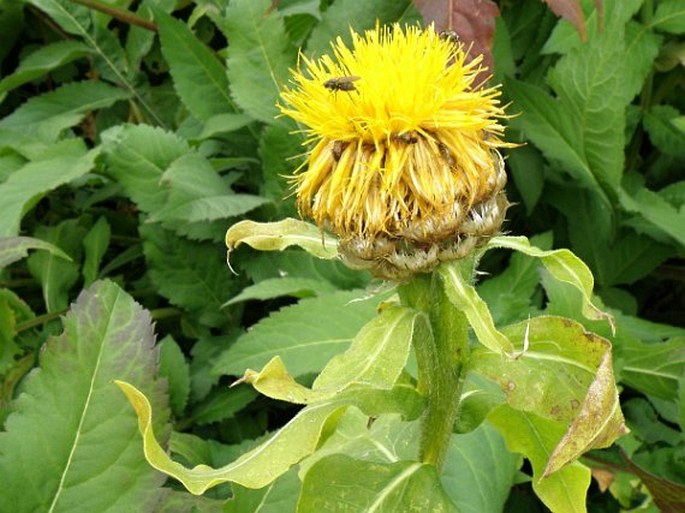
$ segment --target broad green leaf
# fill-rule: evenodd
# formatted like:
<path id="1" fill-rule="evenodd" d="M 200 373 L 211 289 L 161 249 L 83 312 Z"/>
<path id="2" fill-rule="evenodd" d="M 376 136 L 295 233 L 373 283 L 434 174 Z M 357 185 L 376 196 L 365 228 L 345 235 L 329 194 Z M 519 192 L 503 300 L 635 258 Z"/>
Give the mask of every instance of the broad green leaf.
<path id="1" fill-rule="evenodd" d="M 9 177 L 4 183 L 0 184 L 0 210 L 2 214 L 0 221 L 0 236 L 13 236 L 19 233 L 20 221 L 23 216 L 43 194 L 87 173 L 93 168 L 95 160 L 100 151 L 98 148 L 87 151 L 81 139 L 69 139 L 56 144 L 41 154 L 40 158 L 28 163 Z"/>
<path id="2" fill-rule="evenodd" d="M 247 220 L 232 225 L 226 233 L 226 243 L 229 253 L 244 243 L 258 250 L 267 251 L 282 250 L 294 245 L 301 247 L 311 254 L 320 258 L 332 259 L 337 257 L 337 240 L 325 234 L 315 226 L 305 222 L 294 219 L 286 219 L 281 221 L 269 223 L 259 223 Z"/>
<path id="3" fill-rule="evenodd" d="M 59 248 L 48 242 L 37 238 L 17 236 L 19 237 L 0 237 L 0 269 L 9 265 L 26 257 L 29 249 L 45 250 L 56 256 L 58 256 L 66 260 L 70 260 L 70 257 Z"/>
<path id="4" fill-rule="evenodd" d="M 61 41 L 40 47 L 36 50 L 22 59 L 19 65 L 13 73 L 0 80 L 0 96 L 9 91 L 26 83 L 36 79 L 63 65 L 78 59 L 88 54 L 89 50 L 88 46 L 81 42 L 80 41 Z"/>
<path id="5" fill-rule="evenodd" d="M 225 513 L 224 504 L 225 501 L 199 496 L 201 497 L 191 495 L 183 491 L 171 490 L 167 489 L 164 497 L 161 503 L 154 509 L 154 513 L 194 513 L 198 512 L 205 513 Z"/>
<path id="6" fill-rule="evenodd" d="M 298 304 L 283 308 L 253 326 L 223 353 L 214 359 L 213 373 L 241 376 L 247 368 L 260 369 L 276 355 L 280 356 L 292 375 L 296 377 L 306 373 L 319 372 L 333 356 L 346 350 L 363 325 L 374 317 L 377 305 L 385 297 L 378 297 L 360 301 L 359 298 L 364 292 L 358 291 L 340 292 L 329 295 L 301 300 Z"/>
<path id="7" fill-rule="evenodd" d="M 438 271 L 444 283 L 445 291 L 451 303 L 466 316 L 470 325 L 473 329 L 479 342 L 492 351 L 510 353 L 514 350 L 511 341 L 501 332 L 495 326 L 488 306 L 478 294 L 475 288 L 462 276 L 457 265 L 446 263 L 441 266 Z"/>
<path id="8" fill-rule="evenodd" d="M 168 204 L 150 216 L 149 222 L 163 221 L 167 227 L 172 228 L 174 223 L 179 222 L 194 223 L 236 217 L 265 204 L 268 200 L 261 197 L 249 194 L 214 194 L 210 196 L 193 197 L 198 192 L 187 189 L 179 189 L 186 184 L 176 181 L 170 175 L 166 186 L 171 187 Z M 183 175 L 183 179 L 190 178 Z M 191 154 L 186 157 L 196 156 Z"/>
<path id="9" fill-rule="evenodd" d="M 32 97 L 9 115 L 0 120 L 0 129 L 4 129 L 38 136 L 42 140 L 47 143 L 54 143 L 62 131 L 79 123 L 89 112 L 111 106 L 118 101 L 126 99 L 131 95 L 122 89 L 98 81 L 69 82 L 55 90 L 39 96 Z"/>
<path id="10" fill-rule="evenodd" d="M 228 323 L 231 315 L 229 311 L 220 309 L 226 297 L 235 292 L 240 283 L 232 279 L 222 254 L 213 243 L 194 243 L 156 226 L 147 225 L 138 227 L 143 240 L 143 248 L 148 265 L 150 277 L 161 295 L 167 297 L 172 304 L 185 309 L 197 317 L 200 323 L 214 328 Z"/>
<path id="11" fill-rule="evenodd" d="M 613 318 L 595 306 L 592 302 L 591 298 L 594 285 L 594 279 L 590 271 L 584 263 L 569 250 L 563 249 L 544 251 L 531 245 L 526 237 L 497 236 L 490 239 L 485 247 L 488 249 L 498 247 L 512 249 L 540 259 L 545 267 L 556 279 L 572 285 L 582 293 L 583 299 L 583 313 L 588 319 L 597 320 L 606 319 L 613 328 Z"/>
<path id="12" fill-rule="evenodd" d="M 231 486 L 233 495 L 230 500 L 225 503 L 223 513 L 276 513 L 295 512 L 301 488 L 301 484 L 294 467 L 276 480 L 263 488 L 255 490 L 236 485 Z"/>
<path id="13" fill-rule="evenodd" d="M 288 75 L 288 68 L 295 64 L 294 52 L 290 45 L 282 19 L 269 0 L 234 0 L 228 4 L 221 28 L 229 40 L 227 62 L 231 93 L 236 102 L 242 110 L 254 118 L 266 123 L 272 123 L 278 112 L 276 105 L 282 85 L 286 82 Z"/>
<path id="14" fill-rule="evenodd" d="M 337 289 L 329 282 L 317 279 L 309 278 L 283 277 L 266 279 L 255 284 L 244 288 L 238 295 L 232 298 L 223 305 L 225 306 L 244 301 L 255 300 L 265 300 L 283 296 L 291 296 L 300 298 L 305 297 L 310 297 L 333 292 Z"/>
<path id="15" fill-rule="evenodd" d="M 651 235 L 663 240 L 666 235 L 665 241 L 675 240 L 681 247 L 685 246 L 685 209 L 678 210 L 669 203 L 658 194 L 643 187 L 633 194 L 624 190 L 620 190 L 620 204 L 628 212 L 647 222 L 646 230 L 656 230 L 656 234 L 649 231 Z M 625 224 L 636 224 L 637 229 L 641 228 L 640 223 L 629 222 Z"/>
<path id="16" fill-rule="evenodd" d="M 661 31 L 673 34 L 685 34 L 685 8 L 680 0 L 663 0 L 657 4 L 656 11 L 650 25 L 655 28 Z"/>
<path id="17" fill-rule="evenodd" d="M 685 133 L 673 124 L 673 120 L 679 117 L 680 113 L 676 108 L 666 105 L 655 105 L 648 110 L 644 115 L 644 126 L 653 144 L 662 152 L 667 155 L 671 155 L 675 157 L 685 157 Z"/>
<path id="18" fill-rule="evenodd" d="M 411 387 L 399 386 L 391 390 L 380 390 L 369 388 L 352 388 L 333 399 L 312 404 L 303 409 L 281 429 L 260 445 L 224 467 L 216 469 L 201 464 L 189 469 L 171 459 L 158 443 L 153 430 L 151 406 L 145 395 L 127 382 L 115 381 L 136 411 L 139 421 L 139 429 L 143 437 L 145 454 L 149 463 L 159 470 L 179 480 L 191 493 L 200 494 L 209 488 L 223 482 L 232 482 L 251 488 L 260 488 L 267 485 L 286 472 L 290 467 L 315 450 L 326 427 L 330 422 L 334 422 L 338 415 L 351 405 L 358 406 L 369 415 L 401 411 L 415 417 L 420 411 L 423 402 Z"/>
<path id="19" fill-rule="evenodd" d="M 405 513 L 422 511 L 455 513 L 459 511 L 450 500 L 441 485 L 437 470 L 432 466 L 418 462 L 404 461 L 386 464 L 359 460 L 340 454 L 326 457 L 317 462 L 307 474 L 304 480 L 297 511 L 303 513 L 318 511 L 332 511 L 348 513 L 368 512 Z"/>
<path id="20" fill-rule="evenodd" d="M 280 218 L 284 218 L 297 216 L 297 212 L 291 192 L 291 185 L 288 178 L 303 160 L 302 147 L 304 140 L 303 134 L 299 132 L 296 122 L 290 118 L 278 118 L 277 122 L 268 126 L 262 131 L 259 143 L 259 156 L 262 164 L 263 174 L 263 194 L 271 199 L 280 206 Z"/>
<path id="21" fill-rule="evenodd" d="M 103 257 L 110 243 L 111 229 L 105 216 L 99 218 L 83 239 L 83 246 L 85 254 L 82 271 L 85 285 L 88 286 L 97 278 Z"/>
<path id="22" fill-rule="evenodd" d="M 395 384 L 406 365 L 411 348 L 412 337 L 417 323 L 429 323 L 417 310 L 399 306 L 390 306 L 385 308 L 372 320 L 364 326 L 354 338 L 348 350 L 332 358 L 314 382 L 313 388 L 317 390 L 338 390 L 350 383 L 362 383 L 381 388 L 389 388 Z"/>
<path id="23" fill-rule="evenodd" d="M 64 0 L 30 0 L 27 2 L 48 14 L 52 21 L 56 22 L 65 32 L 78 36 L 89 33 L 91 26 L 91 22 L 90 11 L 86 7 Z"/>
<path id="24" fill-rule="evenodd" d="M 220 114 L 216 114 L 207 119 L 201 132 L 196 139 L 203 140 L 208 139 L 219 135 L 235 131 L 246 126 L 254 120 L 251 117 L 243 114 L 227 113 Z"/>
<path id="25" fill-rule="evenodd" d="M 420 15 L 408 0 L 379 0 L 372 2 L 362 2 L 355 0 L 338 0 L 327 8 L 323 13 L 320 21 L 312 31 L 307 43 L 306 51 L 307 55 L 319 56 L 331 52 L 330 44 L 339 36 L 349 45 L 351 42 L 350 27 L 359 32 L 366 30 L 373 29 L 376 24 L 392 23 L 400 20 L 409 24 L 417 22 L 421 19 Z"/>
<path id="26" fill-rule="evenodd" d="M 532 413 L 515 410 L 507 406 L 500 406 L 487 417 L 503 436 L 509 450 L 520 453 L 530 460 L 533 468 L 533 489 L 537 495 L 553 513 L 586 513 L 586 494 L 591 480 L 590 469 L 578 462 L 574 462 L 551 475 L 545 475 L 545 469 L 554 448 L 564 431 L 564 427 L 555 421 L 544 419 Z"/>
<path id="27" fill-rule="evenodd" d="M 57 312 L 67 308 L 69 301 L 69 292 L 79 278 L 79 271 L 82 247 L 81 243 L 86 230 L 79 225 L 77 220 L 66 220 L 55 226 L 48 227 L 40 226 L 34 231 L 35 235 L 59 247 L 74 259 L 67 260 L 49 253 L 43 252 L 30 255 L 27 262 L 29 270 L 36 280 L 41 284 L 45 305 L 48 312 Z"/>
<path id="28" fill-rule="evenodd" d="M 151 469 L 143 457 L 141 443 L 135 434 L 136 424 L 128 406 L 111 381 L 117 377 L 127 379 L 146 391 L 157 411 L 156 427 L 162 439 L 166 439 L 168 414 L 163 383 L 155 379 L 157 358 L 150 316 L 117 286 L 110 282 L 98 282 L 82 293 L 64 319 L 64 331 L 60 336 L 50 338 L 41 352 L 39 366 L 26 378 L 22 391 L 0 437 L 0 472 L 3 476 L 3 485 L 0 489 L 0 504 L 11 505 L 14 511 L 139 511 L 154 507 L 162 496 L 163 477 Z"/>
<path id="29" fill-rule="evenodd" d="M 200 402 L 194 405 L 189 416 L 189 421 L 196 425 L 204 425 L 224 420 L 228 418 L 234 417 L 244 408 L 258 397 L 258 393 L 253 389 L 249 387 L 243 387 L 225 388 L 216 388 L 205 398 Z"/>
<path id="30" fill-rule="evenodd" d="M 162 52 L 169 65 L 175 88 L 182 102 L 197 119 L 205 121 L 218 114 L 236 112 L 229 94 L 228 81 L 224 67 L 208 47 L 197 38 L 183 22 L 172 17 L 161 10 L 154 9 L 155 19 L 158 25 Z"/>
<path id="31" fill-rule="evenodd" d="M 159 342 L 159 350 L 160 354 L 159 363 L 159 376 L 167 379 L 169 390 L 169 403 L 175 416 L 179 417 L 182 415 L 188 400 L 190 389 L 190 382 L 189 367 L 181 349 L 173 338 L 169 334 Z"/>
<path id="32" fill-rule="evenodd" d="M 679 382 L 685 374 L 685 337 L 680 337 L 661 343 L 645 343 L 635 338 L 625 337 L 616 348 L 616 363 L 619 380 L 623 383 L 646 394 L 669 400 L 676 396 L 678 392 Z"/>
<path id="33" fill-rule="evenodd" d="M 569 319 L 554 317 L 536 317 L 529 321 L 510 326 L 503 330 L 515 344 L 518 356 L 514 358 L 482 348 L 475 349 L 468 370 L 497 382 L 505 394 L 510 407 L 519 411 L 533 413 L 541 418 L 550 419 L 568 428 L 546 463 L 545 475 L 552 473 L 590 449 L 609 446 L 625 429 L 612 369 L 610 345 L 608 341 L 585 331 L 583 326 Z"/>

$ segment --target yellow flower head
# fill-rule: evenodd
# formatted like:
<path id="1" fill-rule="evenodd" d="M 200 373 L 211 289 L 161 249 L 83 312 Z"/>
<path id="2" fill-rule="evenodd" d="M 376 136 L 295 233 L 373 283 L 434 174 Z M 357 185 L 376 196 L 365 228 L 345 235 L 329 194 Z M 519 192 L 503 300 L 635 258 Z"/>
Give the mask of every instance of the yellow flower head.
<path id="1" fill-rule="evenodd" d="M 483 238 L 499 230 L 507 205 L 502 189 L 507 179 L 497 147 L 510 146 L 501 140 L 503 129 L 498 120 L 506 115 L 498 100 L 500 93 L 497 88 L 477 88 L 476 77 L 482 70 L 480 57 L 467 62 L 464 48 L 449 37 L 441 36 L 431 28 L 391 26 L 368 31 L 363 36 L 352 32 L 353 48 L 348 48 L 339 37 L 333 47 L 333 54 L 314 61 L 302 56 L 300 70 L 293 72 L 294 86 L 282 92 L 281 111 L 306 127 L 308 159 L 294 176 L 299 212 L 340 236 L 342 254 L 353 263 L 371 268 L 379 277 L 400 278 L 417 271 L 429 270 L 442 260 L 463 256 Z"/>

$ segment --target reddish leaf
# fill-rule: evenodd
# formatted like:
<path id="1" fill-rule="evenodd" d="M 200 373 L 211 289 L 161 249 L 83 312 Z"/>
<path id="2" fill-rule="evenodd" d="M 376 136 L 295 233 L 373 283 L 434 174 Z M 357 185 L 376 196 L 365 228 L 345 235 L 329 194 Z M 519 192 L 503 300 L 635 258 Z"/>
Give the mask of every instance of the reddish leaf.
<path id="1" fill-rule="evenodd" d="M 579 33 L 582 41 L 585 41 L 587 37 L 587 33 L 584 14 L 579 0 L 543 0 L 550 8 L 554 14 L 565 19 L 573 25 Z"/>
<path id="2" fill-rule="evenodd" d="M 483 56 L 483 65 L 491 71 L 493 64 L 491 50 L 495 27 L 495 17 L 499 16 L 499 9 L 493 0 L 413 0 L 414 4 L 421 14 L 427 24 L 434 23 L 435 31 L 451 30 L 457 33 L 461 41 L 465 44 L 467 48 L 471 45 L 470 55 L 473 59 L 481 53 Z M 488 71 L 481 74 L 476 83 L 481 83 L 492 73 Z"/>

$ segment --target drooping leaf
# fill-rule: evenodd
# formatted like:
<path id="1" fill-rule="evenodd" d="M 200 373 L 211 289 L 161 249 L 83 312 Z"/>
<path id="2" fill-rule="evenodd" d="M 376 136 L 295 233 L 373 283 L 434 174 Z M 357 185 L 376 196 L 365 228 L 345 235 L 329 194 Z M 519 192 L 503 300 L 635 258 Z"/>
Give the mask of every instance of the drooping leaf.
<path id="1" fill-rule="evenodd" d="M 89 172 L 94 165 L 95 160 L 100 151 L 98 148 L 88 151 L 80 139 L 69 139 L 54 145 L 40 155 L 40 158 L 28 163 L 9 177 L 4 183 L 0 184 L 0 210 L 3 214 L 0 218 L 0 236 L 12 236 L 18 234 L 21 219 L 28 209 L 32 207 L 43 194 Z"/>
<path id="2" fill-rule="evenodd" d="M 43 46 L 25 57 L 11 75 L 9 75 L 0 80 L 0 96 L 13 89 L 38 78 L 61 66 L 78 59 L 88 54 L 89 50 L 88 46 L 81 42 L 80 41 L 62 41 Z"/>
<path id="3" fill-rule="evenodd" d="M 567 430 L 551 450 L 545 465 L 545 475 L 551 474 L 589 450 L 608 446 L 625 431 L 612 368 L 610 346 L 608 341 L 585 331 L 582 325 L 568 319 L 553 317 L 538 317 L 503 329 L 520 353 L 514 358 L 481 348 L 475 349 L 470 364 L 471 372 L 483 375 L 499 384 L 511 408 L 524 412 L 531 412 L 543 419 L 551 419 Z"/>
<path id="4" fill-rule="evenodd" d="M 186 24 L 159 9 L 154 9 L 155 19 L 158 25 L 162 52 L 169 65 L 175 88 L 182 102 L 197 119 L 205 121 L 218 114 L 235 112 L 235 108 L 229 94 L 228 81 L 225 68 L 215 55 L 190 30 Z"/>
<path id="5" fill-rule="evenodd" d="M 505 405 L 494 410 L 488 418 L 503 436 L 509 450 L 520 453 L 530 460 L 533 468 L 532 486 L 536 494 L 553 513 L 586 513 L 586 494 L 591 480 L 590 469 L 578 462 L 574 462 L 551 475 L 542 477 L 551 453 L 564 431 L 563 426 L 551 420 L 544 419 L 534 414 L 515 410 Z"/>
<path id="6" fill-rule="evenodd" d="M 459 511 L 443 490 L 436 468 L 429 465 L 413 461 L 402 461 L 391 463 L 375 463 L 354 459 L 345 455 L 339 454 L 325 457 L 314 464 L 305 477 L 297 512 L 307 512 L 331 510 L 348 513 L 367 511 L 406 513 L 414 511 L 429 511 L 439 513 L 455 513 Z"/>
<path id="7" fill-rule="evenodd" d="M 147 392 L 158 414 L 155 420 L 161 439 L 166 439 L 165 421 L 168 415 L 162 383 L 156 380 L 156 356 L 150 316 L 117 286 L 110 282 L 98 282 L 81 294 L 64 320 L 64 333 L 49 340 L 41 356 L 40 368 L 30 374 L 0 437 L 0 470 L 5 484 L 0 490 L 0 502 L 18 511 L 66 511 L 79 509 L 93 511 L 134 511 L 153 507 L 161 497 L 163 478 L 149 467 L 143 458 L 141 443 L 135 436 L 136 424 L 129 408 L 111 381 L 116 378 L 128 379 Z"/>
<path id="8" fill-rule="evenodd" d="M 0 237 L 0 269 L 26 257 L 29 249 L 35 249 L 47 251 L 66 260 L 70 260 L 70 257 L 57 247 L 44 240 L 28 237 L 23 237 Z"/>
<path id="9" fill-rule="evenodd" d="M 388 412 L 405 412 L 415 417 L 420 411 L 421 399 L 410 386 L 398 386 L 391 390 L 380 390 L 367 387 L 353 387 L 332 399 L 315 403 L 303 409 L 281 429 L 260 445 L 224 467 L 216 469 L 201 464 L 189 469 L 172 460 L 157 442 L 152 425 L 152 410 L 146 396 L 127 382 L 116 381 L 136 411 L 139 421 L 139 429 L 143 437 L 145 454 L 149 463 L 159 470 L 181 481 L 191 493 L 200 494 L 211 487 L 224 482 L 234 482 L 250 488 L 260 488 L 267 485 L 286 472 L 290 467 L 315 450 L 327 423 L 351 405 L 358 406 L 370 416 Z"/>
<path id="10" fill-rule="evenodd" d="M 378 297 L 359 301 L 361 291 L 336 292 L 336 293 L 316 298 L 305 298 L 296 305 L 286 307 L 264 319 L 255 325 L 219 356 L 215 358 L 213 373 L 241 376 L 247 368 L 259 369 L 278 354 L 294 377 L 311 372 L 319 372 L 332 356 L 346 350 L 361 327 L 373 318 L 377 306 L 382 297 Z M 318 322 L 325 317 L 326 322 Z M 335 312 L 334 317 L 329 314 Z"/>
<path id="11" fill-rule="evenodd" d="M 89 112 L 110 106 L 118 101 L 127 99 L 130 95 L 127 91 L 107 84 L 100 81 L 84 81 L 82 82 L 70 82 L 53 91 L 31 98 L 7 116 L 0 120 L 0 129 L 4 129 L 36 135 L 47 143 L 54 143 L 62 131 L 79 123 Z"/>
<path id="12" fill-rule="evenodd" d="M 234 0 L 228 4 L 222 28 L 229 41 L 227 62 L 231 93 L 242 110 L 254 118 L 268 124 L 273 123 L 278 111 L 276 104 L 280 89 L 287 80 L 289 68 L 295 64 L 294 55 L 285 31 L 284 23 L 277 10 L 273 9 L 270 0 Z"/>
<path id="13" fill-rule="evenodd" d="M 226 244 L 230 253 L 244 242 L 257 250 L 266 251 L 282 250 L 291 246 L 296 245 L 301 247 L 311 254 L 320 258 L 332 259 L 337 257 L 337 241 L 331 237 L 326 235 L 314 225 L 294 219 L 286 219 L 278 222 L 268 223 L 259 223 L 247 220 L 232 225 L 226 233 Z"/>

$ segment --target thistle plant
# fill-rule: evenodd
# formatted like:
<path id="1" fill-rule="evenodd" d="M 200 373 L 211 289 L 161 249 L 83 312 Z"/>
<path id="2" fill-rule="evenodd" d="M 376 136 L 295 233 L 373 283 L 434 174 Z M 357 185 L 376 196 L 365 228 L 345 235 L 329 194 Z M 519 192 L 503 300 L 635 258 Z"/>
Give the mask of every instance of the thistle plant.
<path id="1" fill-rule="evenodd" d="M 468 49 L 453 38 L 433 30 L 395 25 L 352 35 L 351 47 L 339 39 L 332 45 L 332 54 L 315 60 L 302 56 L 279 106 L 282 114 L 297 120 L 306 136 L 306 158 L 291 178 L 300 214 L 315 224 L 293 219 L 272 223 L 240 222 L 229 229 L 225 239 L 230 253 L 243 243 L 260 250 L 278 251 L 295 244 L 319 258 L 340 259 L 385 281 L 395 293 L 381 301 L 377 317 L 362 328 L 348 349 L 331 360 L 309 388 L 295 381 L 277 355 L 262 370 L 247 370 L 237 385 L 249 384 L 266 396 L 304 406 L 297 415 L 260 445 L 224 467 L 215 469 L 202 465 L 189 469 L 170 459 L 154 437 L 150 404 L 142 393 L 127 383 L 118 383 L 137 411 L 147 459 L 154 467 L 178 479 L 195 495 L 225 481 L 256 489 L 269 485 L 298 463 L 302 489 L 297 511 L 459 511 L 459 506 L 444 492 L 445 476 L 440 476 L 456 434 L 472 431 L 484 423 L 495 427 L 511 451 L 530 459 L 534 490 L 552 511 L 583 511 L 590 470 L 578 461 L 587 450 L 609 446 L 625 429 L 612 370 L 610 343 L 571 319 L 543 315 L 509 326 L 496 326 L 487 305 L 475 289 L 479 261 L 488 250 L 507 247 L 542 261 L 546 275 L 571 286 L 578 295 L 580 308 L 587 319 L 613 321 L 592 303 L 593 278 L 586 266 L 567 249 L 548 251 L 532 246 L 526 238 L 501 235 L 508 203 L 504 191 L 506 176 L 500 149 L 515 146 L 504 141 L 502 120 L 506 118 L 499 89 L 478 82 L 483 70 L 480 58 L 468 60 Z M 373 434 L 378 429 L 404 433 L 409 450 L 388 462 L 343 441 L 336 433 L 352 424 Z"/>

